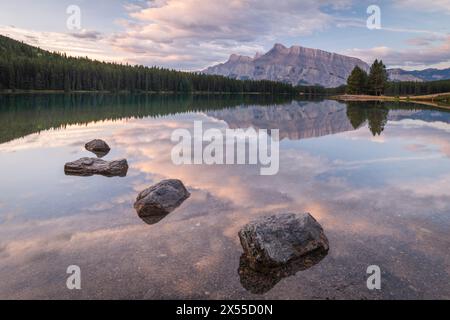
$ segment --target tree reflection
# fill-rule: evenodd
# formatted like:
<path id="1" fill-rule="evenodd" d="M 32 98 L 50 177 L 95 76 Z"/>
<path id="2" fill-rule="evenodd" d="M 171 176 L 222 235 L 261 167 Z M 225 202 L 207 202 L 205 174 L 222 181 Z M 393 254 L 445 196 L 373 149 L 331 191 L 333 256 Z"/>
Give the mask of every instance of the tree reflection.
<path id="1" fill-rule="evenodd" d="M 97 121 L 164 116 L 187 112 L 200 112 L 225 109 L 245 105 L 274 105 L 292 102 L 293 97 L 287 95 L 280 96 L 274 95 L 247 95 L 243 94 L 223 95 L 218 94 L 214 95 L 154 94 L 102 94 L 95 93 L 75 94 L 26 94 L 0 95 L 0 144 L 45 130 L 64 128 L 69 125 L 75 125 L 86 124 Z"/>
<path id="2" fill-rule="evenodd" d="M 381 135 L 387 123 L 389 113 L 389 109 L 381 102 L 347 102 L 347 116 L 352 125 L 354 129 L 358 129 L 368 121 L 368 126 L 371 132 L 374 136 Z"/>

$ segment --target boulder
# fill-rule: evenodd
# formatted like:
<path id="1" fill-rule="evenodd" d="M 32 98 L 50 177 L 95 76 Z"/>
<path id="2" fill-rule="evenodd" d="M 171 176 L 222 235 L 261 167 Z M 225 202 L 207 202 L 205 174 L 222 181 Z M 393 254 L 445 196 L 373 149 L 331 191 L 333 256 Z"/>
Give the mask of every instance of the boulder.
<path id="1" fill-rule="evenodd" d="M 148 224 L 155 224 L 179 207 L 184 201 L 190 197 L 190 194 L 180 180 L 165 180 L 141 192 L 138 196 L 134 205 L 135 208 L 139 216 Z"/>
<path id="2" fill-rule="evenodd" d="M 291 262 L 317 250 L 328 251 L 329 247 L 328 241 L 320 224 L 308 213 L 297 214 L 291 213 L 287 213 L 260 218 L 250 223 L 242 228 L 239 233 L 239 237 L 250 268 L 259 271 L 266 271 L 269 269 L 282 267 Z"/>
<path id="3" fill-rule="evenodd" d="M 118 176 L 123 177 L 127 175 L 128 167 L 127 160 L 124 159 L 116 161 L 112 161 L 108 162 L 97 158 L 83 158 L 73 162 L 66 163 L 64 169 L 66 175 L 81 176 L 85 176 L 102 175 L 107 177 L 111 177 Z"/>
<path id="4" fill-rule="evenodd" d="M 110 152 L 110 148 L 108 144 L 104 141 L 99 139 L 96 139 L 89 142 L 85 145 L 86 150 L 92 152 L 101 158 L 108 154 Z"/>

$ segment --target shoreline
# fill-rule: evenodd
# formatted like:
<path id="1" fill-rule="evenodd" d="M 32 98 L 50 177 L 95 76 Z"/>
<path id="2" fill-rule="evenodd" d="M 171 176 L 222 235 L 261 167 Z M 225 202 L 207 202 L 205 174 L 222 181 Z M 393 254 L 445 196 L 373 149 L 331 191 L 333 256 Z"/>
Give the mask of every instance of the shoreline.
<path id="1" fill-rule="evenodd" d="M 450 109 L 450 104 L 445 104 L 440 103 L 440 98 L 443 97 L 450 98 L 450 93 L 440 93 L 438 94 L 427 95 L 417 96 L 402 96 L 398 97 L 390 96 L 383 96 L 361 95 L 348 95 L 346 94 L 342 95 L 330 96 L 329 99 L 346 102 L 361 102 L 378 101 L 401 102 L 407 102 L 420 104 L 435 107 L 437 108 Z"/>
<path id="2" fill-rule="evenodd" d="M 164 91 L 138 91 L 140 92 L 122 91 L 115 92 L 109 91 L 90 91 L 80 90 L 67 92 L 63 90 L 0 90 L 0 95 L 40 94 L 108 94 L 118 94 L 122 95 L 135 94 L 166 95 L 238 95 L 283 96 L 297 96 L 296 94 L 284 93 L 258 92 L 216 92 L 198 91 L 186 92 Z M 415 96 L 384 96 L 362 95 L 350 95 L 346 94 L 340 95 L 311 95 L 299 94 L 298 97 L 312 96 L 342 102 L 369 102 L 378 101 L 382 102 L 386 101 L 391 102 L 406 102 L 419 104 L 442 109 L 450 110 L 450 104 L 442 103 L 439 98 L 450 99 L 450 92 L 442 93 L 429 95 Z"/>
<path id="3" fill-rule="evenodd" d="M 184 92 L 166 91 L 141 91 L 133 92 L 124 90 L 115 92 L 111 91 L 93 91 L 79 90 L 75 91 L 53 90 L 0 90 L 0 95 L 31 94 L 162 94 L 185 95 L 195 94 L 198 95 L 215 95 L 219 94 L 224 95 L 237 95 L 235 94 L 244 95 L 296 95 L 291 93 L 283 93 L 261 92 L 219 92 L 197 91 Z"/>

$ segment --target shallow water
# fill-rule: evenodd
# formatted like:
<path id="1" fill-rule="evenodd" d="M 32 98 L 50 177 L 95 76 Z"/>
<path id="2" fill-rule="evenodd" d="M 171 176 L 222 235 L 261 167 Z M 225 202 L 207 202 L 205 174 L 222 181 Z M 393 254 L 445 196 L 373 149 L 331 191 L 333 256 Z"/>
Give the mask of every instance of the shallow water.
<path id="1" fill-rule="evenodd" d="M 450 113 L 415 105 L 393 104 L 345 104 L 333 101 L 294 101 L 285 98 L 229 97 L 46 95 L 0 96 L 0 299 L 7 299 L 270 299 L 417 299 L 427 298 L 450 299 L 450 122 Z M 285 278 L 268 279 L 264 290 L 238 272 L 242 251 L 237 233 L 242 226 L 257 217 L 282 212 L 310 212 L 323 226 L 330 243 L 330 253 L 315 265 Z M 202 120 L 206 128 L 231 128 L 280 129 L 280 172 L 274 176 L 261 176 L 257 165 L 210 165 L 176 166 L 171 161 L 171 134 L 175 128 L 193 129 L 193 120 Z M 136 215 L 133 204 L 138 192 L 165 178 L 182 179 L 192 195 L 181 207 L 156 224 L 148 225 Z M 113 149 L 104 160 L 127 158 L 130 168 L 125 178 L 71 177 L 64 174 L 64 163 L 91 155 L 83 145 L 94 138 L 105 139 Z M 366 288 L 366 268 L 376 264 L 382 269 L 382 290 L 371 291 Z M 80 265 L 82 276 L 82 290 L 70 291 L 66 287 L 68 265 Z"/>

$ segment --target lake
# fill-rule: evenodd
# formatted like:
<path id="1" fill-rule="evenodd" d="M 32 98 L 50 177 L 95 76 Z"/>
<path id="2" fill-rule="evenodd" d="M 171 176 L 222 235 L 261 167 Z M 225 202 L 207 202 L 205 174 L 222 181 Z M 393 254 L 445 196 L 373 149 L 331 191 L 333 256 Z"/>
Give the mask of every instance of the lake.
<path id="1" fill-rule="evenodd" d="M 56 94 L 52 95 L 1 95 L 0 103 L 0 299 L 450 299 L 450 112 L 412 104 L 378 103 L 341 103 L 330 100 L 295 100 L 284 97 L 247 96 L 209 96 Z M 320 262 L 293 275 L 273 277 L 253 276 L 239 264 L 242 251 L 237 232 L 247 223 L 259 217 L 284 212 L 309 212 L 322 224 L 330 244 L 330 251 Z M 261 176 L 257 165 L 174 165 L 171 159 L 171 134 L 176 129 L 183 128 L 192 131 L 194 121 L 202 121 L 205 127 L 223 130 L 229 128 L 280 129 L 280 170 L 275 176 Z M 153 184 L 168 178 L 182 179 L 192 196 L 175 211 L 156 224 L 148 224 L 140 219 L 133 207 L 137 194 Z M 77 177 L 64 175 L 64 163 L 93 155 L 84 149 L 84 144 L 95 138 L 106 140 L 112 149 L 104 160 L 127 158 L 130 168 L 126 177 Z M 81 290 L 67 290 L 67 267 L 75 264 L 81 268 Z M 381 290 L 368 290 L 366 269 L 373 264 L 381 268 Z"/>

